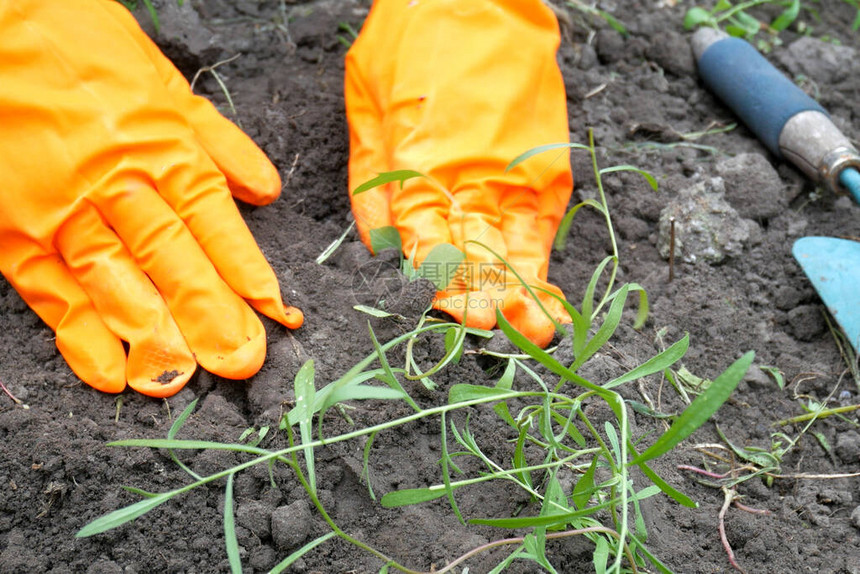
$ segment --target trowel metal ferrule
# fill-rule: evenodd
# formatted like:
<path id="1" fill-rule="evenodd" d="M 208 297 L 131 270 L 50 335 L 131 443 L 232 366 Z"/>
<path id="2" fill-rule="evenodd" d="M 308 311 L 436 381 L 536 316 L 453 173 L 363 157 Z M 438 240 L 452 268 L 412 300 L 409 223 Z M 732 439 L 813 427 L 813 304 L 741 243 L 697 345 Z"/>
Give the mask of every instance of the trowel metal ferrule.
<path id="1" fill-rule="evenodd" d="M 839 193 L 850 192 L 860 204 L 860 186 L 856 185 L 854 175 L 860 176 L 860 154 L 833 123 L 825 110 L 779 71 L 749 43 L 714 29 L 702 28 L 693 35 L 692 44 L 700 75 L 707 87 L 725 103 L 776 157 L 789 160 L 813 180 Z M 851 174 L 842 175 L 848 167 Z"/>

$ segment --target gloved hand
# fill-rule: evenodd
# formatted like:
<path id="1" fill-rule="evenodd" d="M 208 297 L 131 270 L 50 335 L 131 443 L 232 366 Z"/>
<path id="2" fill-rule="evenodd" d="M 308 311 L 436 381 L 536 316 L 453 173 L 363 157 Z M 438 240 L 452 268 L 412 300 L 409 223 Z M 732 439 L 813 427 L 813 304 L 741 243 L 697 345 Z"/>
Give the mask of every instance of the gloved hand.
<path id="1" fill-rule="evenodd" d="M 199 364 L 216 375 L 243 380 L 258 371 L 265 357 L 265 331 L 249 305 L 292 329 L 302 325 L 301 311 L 283 305 L 277 280 L 242 219 L 231 196 L 256 205 L 272 202 L 280 192 L 279 174 L 254 143 L 204 99 L 193 95 L 186 81 L 139 28 L 130 13 L 117 2 L 105 0 L 18 0 L 0 5 L 0 176 L 0 270 L 26 301 L 56 333 L 56 344 L 73 371 L 86 383 L 106 392 L 120 392 L 128 385 L 145 394 L 163 398 L 179 391 Z"/>
<path id="2" fill-rule="evenodd" d="M 541 0 L 376 0 L 359 36 L 347 55 L 345 93 L 350 132 L 350 190 L 383 172 L 405 169 L 419 171 L 430 178 L 417 178 L 351 196 L 352 208 L 362 241 L 370 247 L 369 231 L 392 224 L 399 230 L 406 255 L 416 252 L 419 264 L 438 243 L 452 243 L 467 255 L 458 278 L 435 298 L 434 307 L 461 320 L 465 311 L 468 326 L 493 328 L 497 307 L 518 330 L 543 347 L 553 338 L 553 325 L 509 269 L 506 273 L 495 255 L 470 240 L 483 243 L 499 254 L 530 284 L 561 295 L 560 289 L 546 282 L 551 245 L 571 193 L 573 185 L 568 152 L 538 156 L 505 173 L 506 166 L 517 156 L 537 146 L 569 141 L 565 91 L 555 56 L 560 40 L 557 20 Z M 559 301 L 536 290 L 545 308 L 559 321 L 570 320 Z"/>

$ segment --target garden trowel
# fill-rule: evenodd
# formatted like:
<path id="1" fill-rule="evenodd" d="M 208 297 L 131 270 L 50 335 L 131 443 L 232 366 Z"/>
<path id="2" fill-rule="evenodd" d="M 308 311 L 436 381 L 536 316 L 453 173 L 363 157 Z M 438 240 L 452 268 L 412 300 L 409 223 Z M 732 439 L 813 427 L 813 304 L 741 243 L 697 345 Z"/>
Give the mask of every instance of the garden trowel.
<path id="1" fill-rule="evenodd" d="M 714 29 L 702 28 L 693 35 L 692 44 L 700 75 L 707 87 L 721 99 L 746 125 L 770 151 L 780 158 L 789 160 L 810 178 L 837 193 L 848 193 L 860 204 L 860 154 L 833 123 L 825 110 L 773 66 L 750 44 Z M 860 242 L 844 239 L 821 237 L 804 237 L 795 242 L 792 253 L 843 330 L 855 351 L 860 355 Z"/>

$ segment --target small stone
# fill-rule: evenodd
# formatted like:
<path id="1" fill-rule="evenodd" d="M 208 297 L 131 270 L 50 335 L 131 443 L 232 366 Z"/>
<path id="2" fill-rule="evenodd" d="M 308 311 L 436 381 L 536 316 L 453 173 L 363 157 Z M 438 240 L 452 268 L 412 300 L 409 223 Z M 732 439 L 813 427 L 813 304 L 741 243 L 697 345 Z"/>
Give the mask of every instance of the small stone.
<path id="1" fill-rule="evenodd" d="M 847 464 L 855 464 L 860 462 L 860 434 L 856 431 L 850 430 L 837 435 L 835 451 L 838 457 Z"/>
<path id="2" fill-rule="evenodd" d="M 746 222 L 724 198 L 725 191 L 723 179 L 717 177 L 700 182 L 681 190 L 675 198 L 661 212 L 659 223 L 658 249 L 662 257 L 668 258 L 670 251 L 672 220 L 674 219 L 675 237 L 675 257 L 689 263 L 703 261 L 712 264 L 719 264 L 727 258 L 740 255 L 749 238 L 749 228 Z"/>
<path id="3" fill-rule="evenodd" d="M 860 530 L 860 505 L 857 505 L 852 512 L 850 517 L 851 523 L 854 527 Z"/>
<path id="4" fill-rule="evenodd" d="M 278 508 L 271 514 L 271 528 L 273 541 L 278 549 L 285 551 L 291 550 L 299 547 L 310 537 L 313 525 L 313 518 L 309 504 L 304 500 L 298 500 L 290 504 Z"/>
<path id="5" fill-rule="evenodd" d="M 249 530 L 262 539 L 271 536 L 271 519 L 274 508 L 260 501 L 252 500 L 251 501 L 240 503 L 237 509 L 236 515 L 238 524 Z"/>

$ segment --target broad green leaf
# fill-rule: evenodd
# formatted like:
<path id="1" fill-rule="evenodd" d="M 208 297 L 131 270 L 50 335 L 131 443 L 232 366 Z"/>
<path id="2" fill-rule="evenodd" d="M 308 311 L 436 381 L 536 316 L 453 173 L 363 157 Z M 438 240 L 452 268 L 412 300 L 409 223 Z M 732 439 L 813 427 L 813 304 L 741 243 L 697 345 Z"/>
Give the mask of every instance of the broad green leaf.
<path id="1" fill-rule="evenodd" d="M 337 535 L 337 533 L 332 531 L 325 534 L 304 545 L 299 549 L 292 553 L 269 571 L 269 574 L 279 574 L 285 570 L 300 558 L 315 548 Z"/>
<path id="2" fill-rule="evenodd" d="M 683 21 L 683 25 L 686 30 L 690 30 L 696 27 L 704 25 L 711 26 L 715 26 L 716 22 L 711 13 L 703 8 L 696 6 L 689 9 L 686 13 Z"/>
<path id="3" fill-rule="evenodd" d="M 587 199 L 572 207 L 565 215 L 559 225 L 554 242 L 554 249 L 560 251 L 565 249 L 568 236 L 575 216 L 579 209 L 585 206 L 591 207 L 595 209 L 599 212 L 605 215 L 605 211 L 602 205 L 594 199 Z"/>
<path id="4" fill-rule="evenodd" d="M 619 165 L 599 169 L 599 174 L 603 175 L 607 174 L 627 171 L 636 173 L 642 176 L 648 183 L 654 191 L 658 191 L 658 183 L 655 177 L 651 173 L 631 165 Z"/>
<path id="5" fill-rule="evenodd" d="M 434 246 L 420 266 L 418 270 L 417 275 L 432 282 L 437 290 L 443 290 L 449 285 L 456 274 L 460 265 L 465 258 L 465 254 L 459 249 L 452 244 L 442 243 Z"/>
<path id="6" fill-rule="evenodd" d="M 709 387 L 693 401 L 675 421 L 669 429 L 649 448 L 630 463 L 638 464 L 660 456 L 673 448 L 690 435 L 710 418 L 728 398 L 746 373 L 754 358 L 754 352 L 750 351 L 737 360 L 715 379 Z"/>
<path id="7" fill-rule="evenodd" d="M 225 493 L 223 522 L 225 537 L 225 543 L 226 551 L 232 574 L 242 574 L 242 567 L 238 542 L 235 527 L 235 523 L 233 497 L 233 485 L 234 473 L 228 475 Z"/>
<path id="8" fill-rule="evenodd" d="M 394 249 L 401 253 L 402 245 L 399 232 L 394 226 L 386 226 L 370 230 L 370 236 L 371 246 L 373 253 L 377 254 L 387 249 Z"/>
<path id="9" fill-rule="evenodd" d="M 719 0 L 713 9 L 714 13 L 722 12 L 731 9 L 733 6 L 730 0 Z"/>
<path id="10" fill-rule="evenodd" d="M 685 355 L 689 347 L 689 334 L 685 334 L 683 338 L 641 365 L 615 379 L 603 385 L 603 388 L 610 389 L 625 383 L 662 371 L 674 364 Z"/>
<path id="11" fill-rule="evenodd" d="M 594 485 L 594 479 L 598 458 L 594 457 L 591 463 L 585 474 L 580 477 L 573 489 L 571 497 L 574 504 L 578 510 L 582 510 L 586 508 L 592 494 L 595 490 Z"/>
<path id="12" fill-rule="evenodd" d="M 609 557 L 609 545 L 606 539 L 602 536 L 597 538 L 594 551 L 593 552 L 593 562 L 595 570 L 595 574 L 606 574 L 606 570 Z"/>
<path id="13" fill-rule="evenodd" d="M 380 174 L 376 177 L 358 186 L 351 194 L 354 196 L 374 188 L 394 182 L 399 182 L 402 187 L 407 180 L 419 177 L 426 177 L 422 173 L 411 170 L 394 170 L 396 171 L 385 172 Z"/>
<path id="14" fill-rule="evenodd" d="M 511 161 L 505 169 L 506 173 L 527 159 L 547 151 L 564 148 L 586 150 L 587 152 L 590 148 L 584 145 L 576 143 L 557 143 L 553 144 L 547 144 L 533 148 L 525 152 Z"/>
<path id="15" fill-rule="evenodd" d="M 761 28 L 761 23 L 758 19 L 743 11 L 735 13 L 734 17 L 739 25 L 751 36 L 755 35 Z"/>

